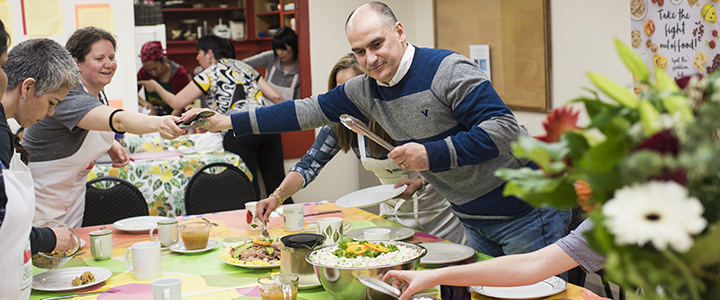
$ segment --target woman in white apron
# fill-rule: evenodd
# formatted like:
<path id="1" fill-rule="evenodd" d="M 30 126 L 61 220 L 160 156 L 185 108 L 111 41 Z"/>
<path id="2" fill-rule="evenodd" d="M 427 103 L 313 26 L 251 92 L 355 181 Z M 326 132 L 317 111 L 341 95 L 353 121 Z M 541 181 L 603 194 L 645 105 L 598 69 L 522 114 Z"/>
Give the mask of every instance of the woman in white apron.
<path id="1" fill-rule="evenodd" d="M 127 112 L 110 107 L 102 89 L 111 81 L 117 67 L 115 56 L 116 43 L 113 35 L 104 30 L 92 27 L 77 30 L 69 39 L 65 47 L 75 60 L 80 73 L 80 85 L 70 91 L 64 99 L 55 106 L 55 113 L 25 131 L 23 144 L 30 154 L 30 168 L 34 179 L 36 198 L 35 218 L 53 218 L 64 222 L 72 227 L 78 227 L 82 224 L 87 176 L 97 159 L 107 152 L 112 159 L 114 167 L 122 167 L 129 163 L 128 152 L 114 139 L 115 133 L 127 132 L 138 134 L 157 132 L 164 138 L 175 138 L 186 132 L 175 124 L 180 118 L 173 116 L 149 116 L 134 112 Z"/>
<path id="2" fill-rule="evenodd" d="M 78 85 L 78 75 L 75 63 L 67 52 L 58 43 L 48 39 L 39 39 L 29 40 L 16 45 L 8 56 L 7 49 L 8 37 L 0 21 L 0 48 L 2 52 L 0 59 L 0 67 L 4 66 L 7 74 L 0 68 L 0 91 L 5 91 L 0 102 L 0 164 L 2 168 L 2 185 L 0 200 L 0 281 L 0 299 L 27 299 L 30 295 L 33 272 L 31 256 L 39 251 L 48 252 L 55 250 L 65 251 L 75 247 L 75 241 L 69 229 L 32 228 L 35 203 L 33 180 L 30 171 L 16 151 L 14 133 L 10 130 L 6 118 L 13 118 L 23 127 L 29 127 L 47 115 L 53 113 L 53 106 L 49 104 L 63 98 L 73 86 Z M 38 57 L 55 57 L 48 61 L 39 60 Z M 46 91 L 41 95 L 36 95 L 38 91 Z M 57 91 L 48 91 L 49 88 L 57 88 Z"/>
<path id="3" fill-rule="evenodd" d="M 381 215 L 406 226 L 414 228 L 457 243 L 465 244 L 465 232 L 458 218 L 453 215 L 450 203 L 431 186 L 427 185 L 425 190 L 413 195 L 410 201 L 399 199 L 392 199 L 385 203 L 381 204 Z M 256 208 L 256 213 L 263 221 L 269 217 L 270 212 L 282 204 L 284 199 L 292 195 L 311 182 L 329 160 L 342 149 L 341 144 L 352 144 L 352 140 L 357 136 L 353 133 L 344 133 L 341 137 L 332 126 L 326 126 L 321 129 L 312 148 L 291 171 L 275 191 L 267 198 L 260 201 Z M 420 173 L 402 170 L 389 159 L 376 159 L 367 153 L 366 140 L 362 138 L 357 138 L 357 151 L 353 149 L 367 170 L 374 172 L 383 184 L 395 184 L 403 180 L 416 178 Z M 337 62 L 330 74 L 329 88 L 340 85 L 357 75 L 362 74 L 362 70 L 352 54 L 347 54 Z M 420 183 L 407 188 L 413 192 L 421 186 Z"/>

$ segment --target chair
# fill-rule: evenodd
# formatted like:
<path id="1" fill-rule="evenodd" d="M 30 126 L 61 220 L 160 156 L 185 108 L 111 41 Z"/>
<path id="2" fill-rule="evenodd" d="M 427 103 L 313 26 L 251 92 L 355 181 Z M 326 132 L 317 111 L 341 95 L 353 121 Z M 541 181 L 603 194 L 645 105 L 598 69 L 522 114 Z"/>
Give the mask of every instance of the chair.
<path id="1" fill-rule="evenodd" d="M 190 215 L 231 210 L 244 209 L 244 203 L 251 201 L 257 201 L 252 183 L 242 171 L 233 165 L 224 162 L 208 164 L 199 169 L 191 178 L 187 185 L 185 193 L 185 204 L 186 214 Z M 210 173 L 211 169 L 216 169 Z"/>
<path id="2" fill-rule="evenodd" d="M 110 224 L 125 218 L 137 216 L 149 216 L 148 205 L 143 195 L 138 188 L 126 180 L 115 177 L 98 177 L 86 183 L 86 190 L 84 214 L 82 227 L 105 224 Z"/>

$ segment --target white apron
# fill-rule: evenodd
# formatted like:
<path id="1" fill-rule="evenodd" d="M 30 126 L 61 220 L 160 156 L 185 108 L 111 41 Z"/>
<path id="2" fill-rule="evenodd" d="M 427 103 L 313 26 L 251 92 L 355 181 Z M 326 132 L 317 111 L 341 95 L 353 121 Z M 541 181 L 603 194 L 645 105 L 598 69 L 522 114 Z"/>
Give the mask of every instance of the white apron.
<path id="1" fill-rule="evenodd" d="M 294 94 L 295 88 L 298 84 L 299 74 L 295 74 L 292 82 L 290 87 L 281 87 L 271 82 L 271 80 L 277 68 L 273 65 L 268 73 L 266 81 L 270 86 L 274 89 L 286 100 L 294 100 Z M 268 103 L 266 102 L 266 106 L 272 105 L 272 102 Z"/>
<path id="2" fill-rule="evenodd" d="M 465 231 L 459 219 L 453 214 L 451 204 L 437 191 L 429 183 L 423 193 L 414 193 L 410 202 L 403 199 L 390 199 L 380 204 L 380 215 L 386 218 L 404 225 L 459 244 L 466 244 Z M 369 157 L 366 153 L 365 137 L 358 134 L 358 146 L 360 151 L 361 161 L 365 169 L 374 173 L 383 184 L 395 184 L 405 179 L 418 177 L 419 173 L 415 171 L 409 171 L 400 168 L 389 159 L 377 159 Z"/>
<path id="3" fill-rule="evenodd" d="M 3 178 L 7 200 L 5 216 L 0 232 L 0 280 L 0 299 L 28 299 L 30 295 L 33 272 L 31 257 L 30 236 L 35 205 L 33 181 L 30 171 L 22 162 L 19 156 L 16 152 L 11 161 L 10 169 L 2 169 Z"/>
<path id="4" fill-rule="evenodd" d="M 79 150 L 69 157 L 49 161 L 37 162 L 31 162 L 29 166 L 32 172 L 35 186 L 36 202 L 35 218 L 49 218 L 59 220 L 74 228 L 82 226 L 87 178 L 94 165 L 96 160 L 110 149 L 114 140 L 114 133 L 90 130 Z"/>

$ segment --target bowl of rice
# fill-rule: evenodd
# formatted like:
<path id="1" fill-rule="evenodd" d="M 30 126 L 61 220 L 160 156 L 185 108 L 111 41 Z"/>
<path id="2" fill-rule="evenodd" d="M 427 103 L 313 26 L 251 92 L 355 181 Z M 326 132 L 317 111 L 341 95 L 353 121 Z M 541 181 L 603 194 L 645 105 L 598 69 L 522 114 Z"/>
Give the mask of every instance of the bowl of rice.
<path id="1" fill-rule="evenodd" d="M 420 260 L 428 251 L 420 245 L 399 241 L 376 241 L 345 242 L 327 246 L 311 251 L 306 257 L 306 261 L 314 266 L 322 285 L 327 292 L 336 299 L 350 300 L 373 299 L 395 299 L 391 297 L 366 286 L 357 279 L 360 275 L 365 275 L 380 279 L 388 270 L 416 270 L 419 266 Z"/>

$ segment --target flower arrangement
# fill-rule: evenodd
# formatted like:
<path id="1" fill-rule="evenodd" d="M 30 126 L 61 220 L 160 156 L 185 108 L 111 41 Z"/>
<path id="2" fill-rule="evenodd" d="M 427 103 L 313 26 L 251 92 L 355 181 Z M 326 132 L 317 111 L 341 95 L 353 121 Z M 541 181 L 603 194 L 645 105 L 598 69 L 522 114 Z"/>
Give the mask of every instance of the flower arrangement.
<path id="1" fill-rule="evenodd" d="M 720 299 L 720 234 L 718 216 L 720 212 L 720 143 L 718 139 L 720 128 L 720 71 L 705 78 L 698 76 L 675 81 L 661 69 L 654 69 L 655 81 L 651 82 L 650 70 L 628 46 L 617 40 L 615 44 L 621 58 L 636 79 L 636 86 L 645 85 L 639 95 L 600 74 L 588 72 L 588 77 L 598 90 L 613 101 L 601 101 L 599 93 L 575 99 L 573 103 L 583 104 L 590 118 L 589 125 L 582 127 L 577 125 L 578 113 L 567 107 L 557 109 L 550 114 L 544 124 L 547 134 L 539 138 L 523 137 L 513 144 L 515 156 L 532 159 L 540 168 L 500 169 L 495 175 L 508 180 L 504 194 L 516 196 L 536 206 L 573 207 L 580 204 L 594 223 L 594 229 L 585 235 L 594 251 L 608 258 L 605 271 L 606 278 L 629 291 L 640 290 L 640 296 L 628 292 L 628 299 Z"/>

